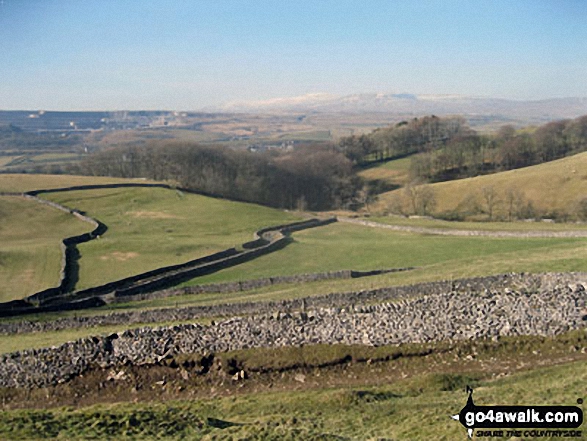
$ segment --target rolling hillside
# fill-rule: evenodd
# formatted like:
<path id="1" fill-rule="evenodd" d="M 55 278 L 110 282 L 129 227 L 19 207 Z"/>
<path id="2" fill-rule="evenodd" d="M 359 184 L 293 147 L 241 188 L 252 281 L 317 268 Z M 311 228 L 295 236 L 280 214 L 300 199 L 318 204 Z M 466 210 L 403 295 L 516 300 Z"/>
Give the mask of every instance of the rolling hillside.
<path id="1" fill-rule="evenodd" d="M 433 214 L 452 212 L 463 212 L 469 210 L 475 201 L 483 210 L 486 203 L 483 196 L 484 189 L 493 189 L 496 195 L 495 214 L 504 216 L 507 211 L 507 193 L 511 191 L 518 191 L 523 203 L 531 202 L 534 207 L 539 213 L 547 216 L 555 211 L 574 213 L 580 199 L 587 197 L 587 152 L 558 160 L 529 167 L 494 174 L 459 180 L 432 184 L 436 200 L 436 206 Z M 381 210 L 390 205 L 394 199 L 406 198 L 402 189 L 382 194 L 377 208 Z"/>
<path id="2" fill-rule="evenodd" d="M 253 239 L 253 233 L 260 228 L 300 220 L 298 215 L 257 205 L 230 201 L 161 188 L 142 188 L 110 188 L 49 193 L 40 197 L 76 209 L 81 210 L 105 223 L 108 229 L 99 239 L 80 246 L 79 277 L 77 288 L 86 288 L 168 265 L 181 263 L 242 244 Z M 4 301 L 23 298 L 41 290 L 58 285 L 62 258 L 60 241 L 65 238 L 91 231 L 93 227 L 64 212 L 22 197 L 0 195 L 0 300 Z M 17 193 L 26 191 L 84 185 L 146 183 L 147 180 L 72 176 L 26 175 L 0 175 L 0 193 Z"/>
<path id="3" fill-rule="evenodd" d="M 165 266 L 182 263 L 236 246 L 253 239 L 253 233 L 260 228 L 300 220 L 298 216 L 258 205 L 231 201 L 158 188 L 114 189 L 85 190 L 48 194 L 46 198 L 63 205 L 81 210 L 105 223 L 109 229 L 100 239 L 80 245 L 80 280 L 77 288 L 83 289 Z"/>

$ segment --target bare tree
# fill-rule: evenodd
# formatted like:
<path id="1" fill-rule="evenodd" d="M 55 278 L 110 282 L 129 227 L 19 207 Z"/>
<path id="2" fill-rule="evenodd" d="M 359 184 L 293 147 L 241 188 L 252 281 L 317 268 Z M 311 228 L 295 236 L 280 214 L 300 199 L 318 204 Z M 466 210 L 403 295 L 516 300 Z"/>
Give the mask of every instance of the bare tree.
<path id="1" fill-rule="evenodd" d="M 399 194 L 395 194 L 388 200 L 387 205 L 387 209 L 389 213 L 395 214 L 399 214 L 404 215 L 405 213 L 403 199 Z"/>
<path id="2" fill-rule="evenodd" d="M 420 198 L 419 205 L 420 211 L 422 215 L 430 215 L 436 207 L 437 201 L 435 192 L 431 185 L 424 185 L 420 187 Z"/>
<path id="3" fill-rule="evenodd" d="M 584 197 L 578 201 L 577 208 L 576 210 L 578 218 L 583 221 L 587 221 L 587 197 Z"/>
<path id="4" fill-rule="evenodd" d="M 481 210 L 477 195 L 472 193 L 467 193 L 459 203 L 454 211 L 463 213 L 463 215 L 475 215 L 481 212 Z"/>
<path id="5" fill-rule="evenodd" d="M 505 200 L 507 211 L 508 221 L 512 221 L 514 217 L 518 217 L 525 203 L 525 197 L 523 192 L 518 189 L 514 187 L 509 187 L 506 191 Z"/>
<path id="6" fill-rule="evenodd" d="M 417 214 L 418 200 L 418 195 L 417 184 L 414 180 L 404 187 L 404 193 L 409 202 L 412 214 Z"/>
<path id="7" fill-rule="evenodd" d="M 482 188 L 482 194 L 485 205 L 486 211 L 489 217 L 490 222 L 493 218 L 494 212 L 496 207 L 500 201 L 497 192 L 493 186 L 487 186 Z"/>
<path id="8" fill-rule="evenodd" d="M 420 215 L 429 215 L 436 206 L 436 196 L 433 188 L 427 184 L 421 184 L 419 185 L 417 181 L 413 181 L 405 187 L 404 192 L 409 201 L 413 213 Z"/>

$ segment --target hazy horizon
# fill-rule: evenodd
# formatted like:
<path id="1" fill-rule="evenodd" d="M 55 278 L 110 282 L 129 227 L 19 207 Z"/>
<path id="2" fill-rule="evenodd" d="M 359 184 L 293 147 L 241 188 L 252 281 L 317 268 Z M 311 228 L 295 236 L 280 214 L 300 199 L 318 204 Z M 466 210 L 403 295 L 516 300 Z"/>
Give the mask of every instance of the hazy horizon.
<path id="1" fill-rule="evenodd" d="M 160 110 L 197 111 L 219 108 L 225 104 L 290 98 L 314 94 L 340 96 L 377 93 L 427 95 L 453 95 L 526 101 L 587 97 L 587 52 L 578 50 L 587 40 L 586 3 L 578 0 L 554 1 L 543 0 L 497 1 L 333 1 L 313 2 L 306 0 L 285 3 L 268 1 L 144 1 L 2 0 L 0 10 L 0 109 L 73 111 Z"/>

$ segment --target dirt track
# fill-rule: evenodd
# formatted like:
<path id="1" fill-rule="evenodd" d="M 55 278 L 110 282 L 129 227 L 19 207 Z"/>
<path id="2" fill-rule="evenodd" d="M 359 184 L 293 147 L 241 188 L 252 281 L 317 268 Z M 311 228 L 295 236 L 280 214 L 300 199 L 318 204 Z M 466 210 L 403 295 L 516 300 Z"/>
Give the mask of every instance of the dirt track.
<path id="1" fill-rule="evenodd" d="M 470 237 L 474 236 L 485 237 L 508 238 L 587 238 L 587 230 L 550 231 L 540 230 L 512 231 L 465 230 L 423 227 L 392 225 L 377 222 L 338 216 L 337 221 L 342 222 L 396 231 L 435 235 L 458 236 L 466 236 Z"/>

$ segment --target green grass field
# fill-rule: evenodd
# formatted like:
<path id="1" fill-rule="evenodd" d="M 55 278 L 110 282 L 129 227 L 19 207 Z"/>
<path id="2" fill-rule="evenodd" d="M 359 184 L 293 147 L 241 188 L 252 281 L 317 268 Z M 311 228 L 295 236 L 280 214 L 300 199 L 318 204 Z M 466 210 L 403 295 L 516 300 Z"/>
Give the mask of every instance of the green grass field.
<path id="1" fill-rule="evenodd" d="M 87 288 L 164 266 L 181 263 L 250 241 L 258 228 L 300 220 L 299 216 L 281 211 L 256 205 L 229 201 L 163 189 L 133 188 L 117 189 L 89 190 L 48 194 L 47 198 L 66 206 L 79 209 L 105 223 L 109 229 L 100 239 L 80 245 L 80 279 L 77 288 Z"/>
<path id="2" fill-rule="evenodd" d="M 92 225 L 83 222 L 66 213 L 35 202 L 18 197 L 0 197 L 0 301 L 7 301 L 22 298 L 41 290 L 58 285 L 61 266 L 62 254 L 60 242 L 63 238 L 84 233 L 93 230 Z"/>
<path id="3" fill-rule="evenodd" d="M 49 189 L 73 186 L 87 185 L 111 184 L 116 183 L 148 183 L 153 181 L 142 179 L 129 179 L 105 177 L 66 175 L 21 174 L 0 174 L 0 192 L 23 192 L 42 189 Z"/>
<path id="4" fill-rule="evenodd" d="M 211 304 L 229 302 L 279 300 L 346 291 L 366 289 L 455 278 L 487 275 L 514 271 L 521 272 L 564 271 L 587 271 L 587 239 L 561 238 L 508 238 L 458 237 L 406 233 L 341 223 L 295 233 L 294 242 L 284 249 L 232 268 L 186 282 L 182 286 L 244 280 L 281 275 L 288 275 L 346 269 L 366 270 L 381 268 L 400 268 L 415 266 L 414 270 L 355 279 L 322 281 L 303 284 L 282 284 L 244 292 L 217 294 L 197 294 L 107 306 L 106 310 L 122 310 Z M 487 224 L 482 225 L 499 229 L 502 224 Z M 417 225 L 435 222 L 420 220 Z M 555 226 L 548 224 L 543 224 L 547 229 Z"/>
<path id="5" fill-rule="evenodd" d="M 584 331 L 574 331 L 575 340 L 544 341 L 512 346 L 468 361 L 460 350 L 426 357 L 403 357 L 373 364 L 353 361 L 325 369 L 307 368 L 304 383 L 293 378 L 299 367 L 312 360 L 325 363 L 338 358 L 337 346 L 250 351 L 225 355 L 242 359 L 247 367 L 271 365 L 277 371 L 256 384 L 254 378 L 242 384 L 209 384 L 178 402 L 176 389 L 147 386 L 145 403 L 129 389 L 118 391 L 124 403 L 37 410 L 5 410 L 0 413 L 0 439 L 118 439 L 122 440 L 189 439 L 313 440 L 341 439 L 454 440 L 467 438 L 463 427 L 448 417 L 458 412 L 466 403 L 465 384 L 475 384 L 475 404 L 550 404 L 575 405 L 577 398 L 587 397 L 587 367 L 581 351 L 585 345 Z M 285 284 L 239 293 L 191 295 L 124 304 L 115 304 L 99 310 L 53 314 L 33 319 L 102 313 L 110 311 L 259 300 L 284 299 L 419 282 L 518 271 L 587 271 L 587 238 L 516 238 L 458 237 L 399 232 L 344 223 L 294 233 L 294 242 L 273 254 L 188 282 L 194 284 L 254 279 L 261 277 L 350 269 L 362 270 L 416 266 L 412 271 L 348 280 L 332 280 L 299 285 Z M 182 262 L 248 241 L 257 228 L 299 220 L 298 215 L 268 208 L 161 189 L 125 188 L 56 193 L 42 196 L 88 214 L 106 223 L 109 229 L 100 239 L 80 246 L 80 289 L 166 265 Z M 89 231 L 92 227 L 61 211 L 16 197 L 0 197 L 0 300 L 16 299 L 58 283 L 62 237 Z M 106 334 L 144 325 L 153 326 L 173 323 L 149 323 L 97 327 L 0 337 L 0 353 L 54 345 L 89 335 Z M 445 228 L 525 231 L 529 230 L 562 231 L 586 226 L 527 223 L 456 223 L 416 219 L 384 217 L 371 220 L 398 225 Z M 76 185 L 129 181 L 109 178 L 30 175 L 0 175 L 0 191 L 20 191 Z M 29 402 L 45 393 L 35 406 L 42 407 L 52 391 L 30 391 Z M 355 348 L 372 356 L 400 348 Z"/>
<path id="6" fill-rule="evenodd" d="M 409 157 L 404 158 L 382 163 L 366 168 L 358 173 L 362 178 L 369 180 L 379 180 L 384 181 L 392 185 L 396 185 L 405 186 L 409 181 L 409 171 L 411 158 Z"/>
<path id="7" fill-rule="evenodd" d="M 398 268 L 416 266 L 417 270 L 409 272 L 376 277 L 380 280 L 402 282 L 493 274 L 510 271 L 587 271 L 587 239 L 556 238 L 524 239 L 511 238 L 455 237 L 405 233 L 340 223 L 301 232 L 294 234 L 295 242 L 284 249 L 270 255 L 192 281 L 187 283 L 200 283 L 242 280 L 263 277 L 344 269 L 364 270 L 382 268 Z M 368 278 L 360 282 L 370 286 L 376 278 Z"/>
<path id="8" fill-rule="evenodd" d="M 493 187 L 501 201 L 496 207 L 496 214 L 504 214 L 507 205 L 503 202 L 509 189 L 516 189 L 522 192 L 526 201 L 532 201 L 535 208 L 544 212 L 561 211 L 569 211 L 573 209 L 578 200 L 587 195 L 587 153 L 581 153 L 576 155 L 534 166 L 483 176 L 433 184 L 437 202 L 434 213 L 448 212 L 460 210 L 459 205 L 469 197 L 477 198 L 481 205 L 483 200 L 482 193 L 484 188 Z M 386 206 L 394 198 L 402 196 L 402 189 L 380 195 L 380 209 Z"/>

